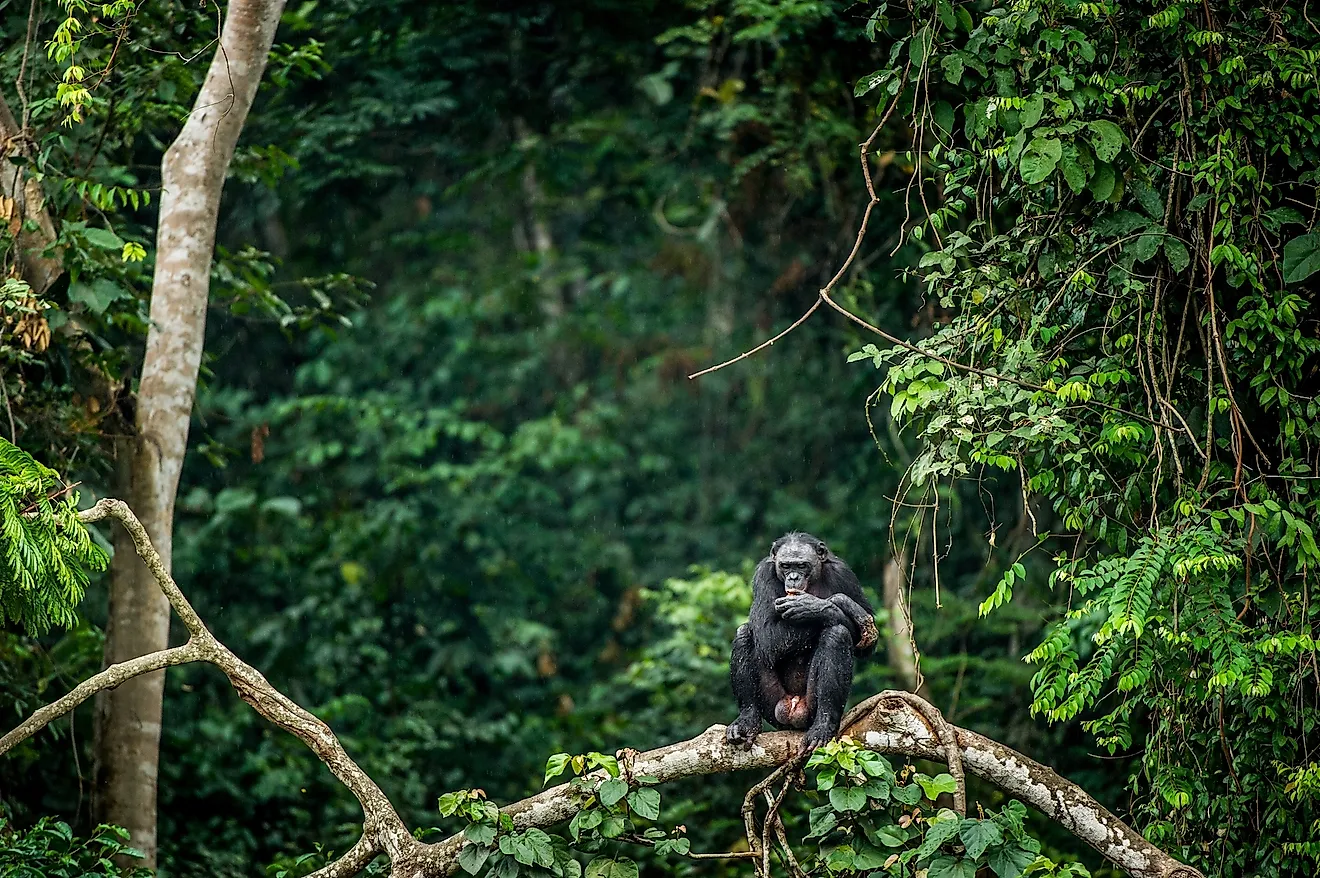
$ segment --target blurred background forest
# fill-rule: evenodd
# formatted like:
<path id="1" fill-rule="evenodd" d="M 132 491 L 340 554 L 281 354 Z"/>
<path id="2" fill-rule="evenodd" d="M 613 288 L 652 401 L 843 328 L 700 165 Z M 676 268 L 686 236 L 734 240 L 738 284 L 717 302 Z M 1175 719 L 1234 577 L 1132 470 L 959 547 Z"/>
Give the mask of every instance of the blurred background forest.
<path id="1" fill-rule="evenodd" d="M 790 528 L 819 533 L 854 566 L 876 600 L 889 549 L 891 502 L 908 451 L 878 406 L 873 440 L 863 408 L 875 382 L 866 365 L 844 363 L 858 335 L 824 313 L 766 353 L 692 382 L 686 375 L 738 353 L 799 316 L 851 247 L 863 204 L 854 154 L 874 107 L 852 97 L 852 78 L 880 55 L 862 32 L 866 11 L 832 3 L 766 5 L 723 27 L 702 4 L 353 2 L 293 8 L 254 109 L 225 196 L 203 376 L 179 498 L 174 572 L 219 637 L 332 725 L 414 825 L 433 825 L 439 792 L 478 785 L 500 801 L 534 790 L 549 752 L 658 746 L 733 718 L 726 648 L 750 598 L 745 583 L 691 574 L 694 565 L 741 574 Z M 351 838 L 358 807 L 302 747 L 253 715 L 210 668 L 169 674 L 161 760 L 161 875 L 244 875 L 279 852 L 308 851 L 330 825 Z M 993 524 L 1017 526 L 1012 492 L 993 522 L 979 500 L 954 498 L 942 535 L 942 610 L 918 587 L 916 609 L 929 687 L 949 715 L 1032 752 L 1045 734 L 1027 719 L 1029 669 L 1018 660 L 1043 622 L 1027 607 L 970 636 Z M 25 396 L 19 443 L 100 494 L 109 472 L 98 434 L 117 430 L 116 394 L 45 385 L 62 407 Z M 5 801 L 20 821 L 48 812 L 88 820 L 89 710 L 69 731 L 0 766 Z M 74 633 L 7 646 L 7 690 L 32 709 L 31 669 L 50 687 L 80 678 L 100 664 L 98 611 Z M 931 312 L 886 254 L 896 243 L 900 196 L 892 196 L 862 278 L 848 292 L 885 323 L 920 330 Z M 157 83 L 121 76 L 142 127 L 101 148 L 156 150 L 169 103 L 202 63 L 160 70 L 146 47 L 128 47 L 124 63 L 152 64 Z M 311 311 L 325 294 L 351 324 L 271 319 L 254 292 L 268 288 Z M 146 23 L 160 42 L 191 56 L 205 47 L 215 21 L 167 8 L 181 32 Z M 737 837 L 734 786 L 691 807 Z M 855 694 L 897 684 L 881 660 L 866 665 Z M 107 344 L 131 339 L 133 312 L 102 328 Z M 134 184 L 150 188 L 153 168 L 124 162 Z M 24 16 L 6 14 L 7 44 L 20 43 Z M 900 157 L 884 187 L 901 185 Z"/>
<path id="2" fill-rule="evenodd" d="M 798 318 L 851 250 L 866 200 L 856 152 L 877 122 L 877 96 L 853 97 L 859 77 L 894 63 L 889 45 L 866 32 L 875 7 L 836 0 L 512 2 L 314 1 L 289 5 L 224 192 L 202 372 L 176 514 L 173 573 L 219 638 L 328 723 L 413 826 L 438 826 L 437 795 L 476 786 L 501 803 L 538 789 L 547 754 L 664 745 L 734 717 L 727 681 L 728 642 L 747 608 L 750 567 L 785 530 L 814 532 L 852 565 L 879 606 L 883 573 L 902 544 L 925 686 L 948 718 L 1043 760 L 1120 814 L 1129 813 L 1138 747 L 1102 752 L 1075 715 L 1033 718 L 1030 653 L 1072 596 L 1050 588 L 1048 552 L 1029 556 L 1012 602 L 981 619 L 977 607 L 1036 538 L 1016 471 L 940 484 L 913 508 L 902 476 L 921 449 L 917 431 L 902 433 L 870 363 L 847 358 L 874 338 L 825 309 L 768 351 L 692 381 L 689 374 L 745 351 Z M 121 259 L 120 245 L 153 240 L 154 207 L 127 194 L 159 188 L 159 157 L 197 91 L 217 28 L 215 7 L 144 1 L 83 121 L 67 127 L 52 84 L 25 98 L 62 215 L 92 230 L 66 252 L 70 269 L 48 351 L 6 338 L 0 357 L 6 401 L 0 432 L 79 485 L 86 500 L 113 493 L 112 438 L 128 431 L 150 286 L 149 262 Z M 160 770 L 160 876 L 249 876 L 279 858 L 354 839 L 361 812 L 306 748 L 251 713 L 213 668 L 194 665 L 167 674 Z M 858 314 L 908 339 L 930 338 L 951 314 L 911 271 L 930 246 L 906 232 L 913 129 L 898 118 L 878 136 L 874 164 L 879 201 L 865 248 L 836 295 Z M 54 814 L 89 832 L 93 712 L 89 706 L 0 761 L 0 803 L 16 826 Z M 94 579 L 76 627 L 37 635 L 13 626 L 0 630 L 0 703 L 14 721 L 101 666 L 106 584 Z M 737 809 L 745 777 L 684 782 L 665 812 L 713 850 L 742 834 Z M 0 1 L 1 79 L 10 85 L 40 65 L 24 50 L 29 4 Z M 859 671 L 853 698 L 909 683 L 881 652 Z M 1102 866 L 1043 820 L 1035 827 L 1055 854 Z M 41 4 L 35 36 L 48 40 L 69 5 Z"/>

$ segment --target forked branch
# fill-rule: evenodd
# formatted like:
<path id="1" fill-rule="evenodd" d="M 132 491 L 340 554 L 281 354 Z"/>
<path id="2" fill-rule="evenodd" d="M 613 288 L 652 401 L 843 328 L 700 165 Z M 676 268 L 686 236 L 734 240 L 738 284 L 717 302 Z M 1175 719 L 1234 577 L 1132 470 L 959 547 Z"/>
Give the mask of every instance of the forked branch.
<path id="1" fill-rule="evenodd" d="M 142 560 L 191 635 L 184 645 L 116 664 L 76 686 L 69 694 L 38 710 L 0 740 L 0 756 L 91 697 L 139 675 L 190 662 L 203 660 L 223 670 L 238 695 L 263 717 L 301 739 L 358 800 L 365 814 L 362 837 L 340 858 L 314 873 L 312 878 L 348 878 L 358 873 L 381 853 L 389 857 L 396 878 L 444 878 L 457 870 L 462 834 L 429 845 L 415 839 L 377 784 L 350 758 L 329 726 L 272 686 L 259 671 L 238 658 L 208 630 L 167 571 L 140 522 L 124 502 L 106 498 L 79 516 L 87 523 L 113 517 L 127 529 Z M 883 692 L 862 702 L 845 717 L 843 732 L 876 752 L 947 762 L 963 791 L 962 770 L 988 781 L 1059 823 L 1134 878 L 1203 878 L 1202 874 L 1152 845 L 1078 787 L 1041 764 L 976 733 L 950 725 L 930 703 L 906 692 Z M 659 784 L 687 777 L 773 767 L 772 775 L 753 789 L 756 796 L 765 793 L 799 766 L 800 733 L 778 732 L 760 735 L 749 751 L 726 745 L 723 726 L 715 725 L 695 738 L 636 755 L 631 762 L 633 774 L 654 776 Z M 574 817 L 581 800 L 564 784 L 502 808 L 518 829 L 553 826 Z M 769 812 L 752 857 L 758 872 L 768 873 L 771 831 L 777 836 L 791 869 L 798 870 L 775 817 L 783 791 L 769 799 Z"/>

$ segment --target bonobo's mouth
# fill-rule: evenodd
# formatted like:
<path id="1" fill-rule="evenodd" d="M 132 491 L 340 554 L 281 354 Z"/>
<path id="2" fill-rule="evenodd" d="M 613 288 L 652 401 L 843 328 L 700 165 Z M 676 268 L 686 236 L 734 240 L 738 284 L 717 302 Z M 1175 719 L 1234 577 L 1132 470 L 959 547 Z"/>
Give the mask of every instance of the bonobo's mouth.
<path id="1" fill-rule="evenodd" d="M 787 596 L 796 596 L 804 594 L 805 590 L 801 588 L 789 586 L 785 586 L 785 591 Z"/>

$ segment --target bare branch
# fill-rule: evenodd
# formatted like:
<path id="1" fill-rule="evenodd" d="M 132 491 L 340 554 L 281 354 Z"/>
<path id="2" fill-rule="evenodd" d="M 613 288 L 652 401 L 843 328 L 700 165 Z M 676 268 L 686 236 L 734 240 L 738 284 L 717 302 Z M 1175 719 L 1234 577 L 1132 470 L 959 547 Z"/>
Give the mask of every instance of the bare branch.
<path id="1" fill-rule="evenodd" d="M 87 523 L 113 517 L 124 525 L 147 568 L 192 635 L 188 644 L 115 664 L 81 684 L 63 698 L 39 710 L 0 740 L 1 754 L 94 694 L 137 676 L 189 661 L 207 661 L 222 669 L 241 698 L 265 718 L 302 740 L 358 800 L 364 812 L 363 836 L 341 858 L 313 873 L 314 878 L 347 878 L 358 873 L 380 853 L 389 856 L 396 878 L 443 878 L 458 869 L 458 855 L 464 842 L 462 833 L 430 845 L 414 838 L 382 791 L 348 755 L 328 725 L 277 690 L 256 669 L 242 661 L 210 633 L 172 579 L 133 512 L 122 501 L 106 499 L 79 516 Z M 961 783 L 960 761 L 966 771 L 989 782 L 1059 823 L 1135 878 L 1204 878 L 1200 872 L 1178 861 L 1151 844 L 1077 786 L 1045 766 L 979 734 L 950 725 L 929 703 L 907 692 L 883 692 L 860 703 L 843 719 L 843 732 L 876 752 L 948 762 Z M 723 725 L 715 725 L 693 739 L 635 755 L 630 765 L 633 774 L 654 776 L 659 784 L 683 778 L 769 767 L 777 769 L 753 790 L 759 795 L 801 763 L 800 732 L 763 733 L 747 751 L 726 745 Z M 580 808 L 567 783 L 502 808 L 517 829 L 552 826 L 572 818 Z M 748 858 L 758 859 L 757 872 L 768 871 L 769 825 Z M 771 799 L 767 822 L 775 821 L 779 796 Z"/>
<path id="2" fill-rule="evenodd" d="M 201 657 L 199 649 L 191 642 L 185 645 L 153 653 L 112 665 L 81 683 L 60 699 L 38 709 L 18 726 L 0 738 L 0 755 L 5 754 L 17 744 L 35 734 L 55 720 L 67 714 L 98 692 L 117 687 L 129 679 L 172 666 L 198 661 Z"/>
<path id="3" fill-rule="evenodd" d="M 358 874 L 380 854 L 380 848 L 369 835 L 364 833 L 357 843 L 340 857 L 327 865 L 309 874 L 307 878 L 349 878 Z"/>

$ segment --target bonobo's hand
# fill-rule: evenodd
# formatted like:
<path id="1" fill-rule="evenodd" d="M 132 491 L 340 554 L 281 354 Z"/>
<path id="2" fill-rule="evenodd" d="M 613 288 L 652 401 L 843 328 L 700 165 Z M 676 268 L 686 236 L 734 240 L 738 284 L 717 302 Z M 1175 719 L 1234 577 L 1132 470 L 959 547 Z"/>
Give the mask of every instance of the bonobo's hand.
<path id="1" fill-rule="evenodd" d="M 726 742 L 731 745 L 740 747 L 744 749 L 750 749 L 752 744 L 761 731 L 762 721 L 758 712 L 740 713 L 737 719 L 726 727 Z"/>
<path id="2" fill-rule="evenodd" d="M 830 601 L 808 594 L 779 597 L 775 602 L 775 610 L 782 619 L 788 622 L 800 624 L 822 623 L 838 621 L 843 613 Z"/>

